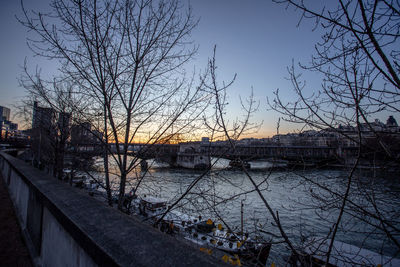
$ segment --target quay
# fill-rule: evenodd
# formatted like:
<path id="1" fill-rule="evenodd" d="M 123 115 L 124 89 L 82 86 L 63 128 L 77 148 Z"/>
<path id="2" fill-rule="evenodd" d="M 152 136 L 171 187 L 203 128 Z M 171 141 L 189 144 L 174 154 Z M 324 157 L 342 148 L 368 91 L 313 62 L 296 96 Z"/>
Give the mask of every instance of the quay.
<path id="1" fill-rule="evenodd" d="M 198 266 L 211 266 L 224 265 L 224 263 L 172 237 L 162 233 L 148 225 L 144 224 L 135 218 L 122 213 L 93 198 L 79 190 L 59 181 L 13 157 L 4 152 L 0 152 L 0 170 L 2 182 L 7 189 L 14 206 L 18 221 L 34 266 Z M 15 230 L 9 233 L 7 240 L 16 239 Z M 29 266 L 29 260 L 25 258 L 26 266 Z M 25 252 L 20 253 L 26 256 Z M 12 205 L 3 203 L 2 205 Z"/>

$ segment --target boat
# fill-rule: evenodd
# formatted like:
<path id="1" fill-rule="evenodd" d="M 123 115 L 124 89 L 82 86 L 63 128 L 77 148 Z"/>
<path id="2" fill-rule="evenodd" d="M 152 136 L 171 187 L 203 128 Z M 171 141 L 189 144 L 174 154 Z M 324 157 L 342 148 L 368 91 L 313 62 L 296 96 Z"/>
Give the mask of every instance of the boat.
<path id="1" fill-rule="evenodd" d="M 242 169 L 242 167 L 246 169 L 250 169 L 251 167 L 250 163 L 248 163 L 248 162 L 235 159 L 236 160 L 231 160 L 229 163 L 230 168 L 235 169 Z"/>
<path id="2" fill-rule="evenodd" d="M 320 237 L 310 237 L 304 242 L 305 246 L 303 252 L 297 257 L 292 255 L 289 261 L 292 266 L 299 266 L 300 262 L 303 264 L 300 266 L 313 266 L 318 267 L 322 266 L 333 267 L 368 266 L 385 266 L 391 267 L 400 266 L 400 259 L 395 258 L 383 255 L 372 251 L 339 241 L 334 241 L 329 262 L 326 264 L 326 254 L 332 239 L 328 239 Z"/>
<path id="3" fill-rule="evenodd" d="M 258 242 L 251 239 L 247 233 L 236 233 L 229 230 L 225 230 L 221 224 L 217 224 L 211 219 L 204 220 L 201 216 L 196 217 L 175 211 L 169 211 L 163 218 L 159 225 L 159 229 L 164 232 L 171 234 L 179 234 L 185 239 L 204 248 L 217 249 L 221 251 L 226 252 L 232 255 L 237 255 L 243 259 L 248 260 L 254 260 L 255 263 L 265 263 L 269 255 L 271 244 Z M 167 210 L 168 206 L 166 200 L 151 196 L 144 195 L 143 197 L 135 197 L 132 201 L 131 207 L 133 208 L 133 212 L 148 219 L 153 222 L 157 222 Z"/>
<path id="4" fill-rule="evenodd" d="M 187 229 L 188 235 L 184 238 L 200 245 L 212 248 L 216 248 L 223 251 L 227 252 L 231 254 L 246 255 L 250 256 L 256 254 L 265 244 L 257 242 L 251 239 L 247 233 L 235 233 L 229 230 L 225 230 L 220 223 L 216 225 L 211 219 L 204 221 L 200 221 L 196 223 L 189 225 Z"/>
<path id="5" fill-rule="evenodd" d="M 158 198 L 150 196 L 144 195 L 143 197 L 139 198 L 135 198 L 135 201 L 133 206 L 137 206 L 140 215 L 143 215 L 147 217 L 151 217 L 156 218 L 160 216 L 165 212 L 167 207 L 167 203 L 165 200 Z"/>
<path id="6" fill-rule="evenodd" d="M 161 217 L 166 211 L 168 207 L 167 205 L 167 201 L 161 198 L 156 197 L 152 196 L 144 195 L 143 197 L 133 196 L 131 204 L 131 213 L 133 213 L 147 218 L 154 222 L 158 221 Z M 177 211 L 170 211 L 164 216 L 163 221 L 174 224 L 174 228 L 178 231 L 186 229 L 192 222 L 197 222 L 197 218 L 188 215 Z"/>

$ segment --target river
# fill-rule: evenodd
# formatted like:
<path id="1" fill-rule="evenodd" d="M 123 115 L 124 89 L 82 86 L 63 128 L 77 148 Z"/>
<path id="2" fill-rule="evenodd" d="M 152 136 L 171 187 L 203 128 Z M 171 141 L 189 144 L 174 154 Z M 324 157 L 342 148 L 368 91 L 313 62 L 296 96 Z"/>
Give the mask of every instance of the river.
<path id="1" fill-rule="evenodd" d="M 250 162 L 252 167 L 248 172 L 253 181 L 258 185 L 262 195 L 275 214 L 278 214 L 284 230 L 296 246 L 300 246 L 303 239 L 312 236 L 324 236 L 330 231 L 337 218 L 342 201 L 336 197 L 335 192 L 342 194 L 346 189 L 349 171 L 343 170 L 318 170 L 270 171 L 264 167 L 270 166 L 266 161 Z M 277 241 L 282 240 L 273 235 L 279 235 L 279 231 L 268 209 L 258 193 L 254 191 L 254 186 L 243 171 L 226 169 L 228 161 L 220 159 L 214 166 L 211 172 L 202 177 L 187 196 L 181 201 L 177 208 L 183 212 L 194 215 L 200 215 L 204 218 L 210 217 L 226 223 L 235 230 L 240 231 L 243 220 L 244 231 L 255 235 L 259 235 L 268 240 Z M 375 211 L 366 197 L 373 196 L 373 202 L 384 215 L 391 218 L 395 225 L 399 226 L 400 188 L 398 175 L 376 174 L 365 172 L 357 171 L 353 178 L 349 200 L 363 207 L 368 211 Z M 138 177 L 145 176 L 138 190 L 138 195 L 148 194 L 166 199 L 171 203 L 181 196 L 194 181 L 204 173 L 202 171 L 172 168 L 150 160 L 150 168 L 144 172 L 138 168 L 130 175 L 128 191 L 137 183 Z M 393 244 L 371 225 L 377 222 L 364 213 L 360 213 L 351 205 L 345 210 L 337 236 L 337 240 L 392 256 L 396 253 Z M 272 245 L 270 260 L 282 264 L 283 258 L 289 254 L 289 250 L 282 244 Z M 322 187 L 317 186 L 314 182 L 318 182 Z M 349 214 L 356 214 L 358 218 Z"/>

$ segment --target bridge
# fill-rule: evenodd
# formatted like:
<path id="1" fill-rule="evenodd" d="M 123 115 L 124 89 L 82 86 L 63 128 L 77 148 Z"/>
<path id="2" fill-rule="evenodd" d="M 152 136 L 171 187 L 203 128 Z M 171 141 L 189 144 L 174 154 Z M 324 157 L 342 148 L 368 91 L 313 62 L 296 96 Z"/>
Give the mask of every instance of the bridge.
<path id="1" fill-rule="evenodd" d="M 285 161 L 292 165 L 316 164 L 335 163 L 343 163 L 347 159 L 352 158 L 356 155 L 357 147 L 340 147 L 318 146 L 284 146 L 267 144 L 255 145 L 248 145 L 238 144 L 233 147 L 226 142 L 186 142 L 177 144 L 151 144 L 131 143 L 128 147 L 128 154 L 145 160 L 152 159 L 157 159 L 173 166 L 179 165 L 177 163 L 179 156 L 183 157 L 187 156 L 194 157 L 213 157 L 222 158 L 230 160 L 241 160 L 245 162 L 262 159 L 272 161 Z M 90 143 L 68 148 L 67 151 L 73 154 L 82 154 L 87 156 L 102 155 L 104 150 L 104 146 L 97 143 Z M 118 153 L 115 144 L 109 144 L 109 152 Z M 27 147 L 27 142 L 18 144 L 23 147 Z M 19 145 L 9 143 L 14 147 Z M 124 147 L 120 145 L 120 151 Z"/>
<path id="2" fill-rule="evenodd" d="M 213 157 L 222 158 L 230 160 L 241 160 L 245 162 L 253 160 L 263 159 L 273 161 L 278 160 L 283 160 L 293 165 L 308 163 L 315 164 L 334 163 L 355 155 L 356 149 L 351 147 L 345 148 L 313 146 L 288 146 L 266 145 L 237 145 L 233 147 L 227 144 L 213 143 L 190 142 L 171 145 L 169 144 L 149 145 L 135 144 L 134 149 L 131 154 L 143 159 L 156 158 L 168 163 L 172 164 L 176 163 L 177 156 L 184 156 Z"/>
<path id="3" fill-rule="evenodd" d="M 240 158 L 242 160 L 271 159 L 279 159 L 292 161 L 300 159 L 307 160 L 316 160 L 320 159 L 329 160 L 338 158 L 337 152 L 337 148 L 331 147 L 294 146 L 278 146 L 266 145 L 252 146 L 238 145 L 233 148 L 229 146 L 210 144 L 212 145 L 200 147 L 203 153 L 209 153 L 211 156 L 229 159 L 236 159 Z"/>
<path id="4" fill-rule="evenodd" d="M 239 160 L 246 161 L 265 159 L 263 160 L 278 161 L 283 160 L 295 165 L 307 163 L 316 164 L 333 163 L 343 161 L 345 158 L 354 157 L 357 149 L 352 147 L 343 148 L 322 146 L 289 146 L 267 145 L 237 145 L 233 147 L 226 143 L 218 143 L 186 142 L 188 143 L 170 144 L 147 144 L 133 143 L 128 146 L 128 154 L 145 160 L 152 159 L 157 159 L 173 166 L 177 165 L 178 156 L 209 157 L 216 157 L 231 160 Z M 99 144 L 81 144 L 78 148 L 74 148 L 75 153 L 80 153 L 92 155 L 101 155 L 105 148 Z M 115 144 L 109 144 L 109 152 L 118 153 Z M 120 151 L 123 149 L 121 144 Z"/>

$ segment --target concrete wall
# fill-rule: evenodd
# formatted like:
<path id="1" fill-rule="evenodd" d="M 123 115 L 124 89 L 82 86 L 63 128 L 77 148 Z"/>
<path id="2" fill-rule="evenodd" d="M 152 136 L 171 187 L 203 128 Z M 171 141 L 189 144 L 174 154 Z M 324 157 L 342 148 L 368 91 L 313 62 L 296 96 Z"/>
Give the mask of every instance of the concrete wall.
<path id="1" fill-rule="evenodd" d="M 11 197 L 14 204 L 27 245 L 37 266 L 198 266 L 210 266 L 222 264 L 214 259 L 188 245 L 182 243 L 170 236 L 164 234 L 130 216 L 121 213 L 92 198 L 84 191 L 71 187 L 9 155 L 0 151 L 0 168 L 3 178 L 6 182 Z"/>

